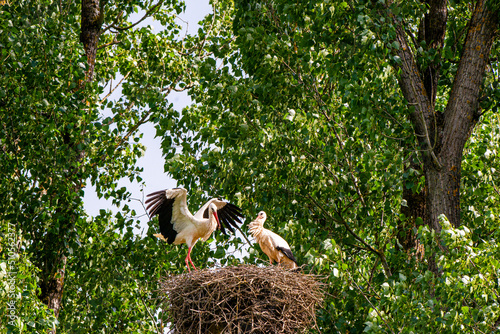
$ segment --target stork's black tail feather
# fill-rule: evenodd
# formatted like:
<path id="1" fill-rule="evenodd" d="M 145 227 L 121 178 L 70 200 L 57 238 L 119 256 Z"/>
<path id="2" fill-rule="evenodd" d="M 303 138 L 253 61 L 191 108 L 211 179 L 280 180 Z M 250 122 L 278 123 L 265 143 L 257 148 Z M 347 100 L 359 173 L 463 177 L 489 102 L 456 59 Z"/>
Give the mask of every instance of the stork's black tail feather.
<path id="1" fill-rule="evenodd" d="M 276 249 L 280 251 L 288 258 L 296 264 L 297 264 L 298 266 L 297 261 L 293 255 L 293 254 L 290 249 L 277 246 Z"/>

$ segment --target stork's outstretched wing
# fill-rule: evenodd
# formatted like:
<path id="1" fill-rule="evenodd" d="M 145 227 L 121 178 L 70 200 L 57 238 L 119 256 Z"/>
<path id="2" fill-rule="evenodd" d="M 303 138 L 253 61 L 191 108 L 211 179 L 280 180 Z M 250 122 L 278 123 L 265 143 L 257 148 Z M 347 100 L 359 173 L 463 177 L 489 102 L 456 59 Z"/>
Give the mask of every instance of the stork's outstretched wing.
<path id="1" fill-rule="evenodd" d="M 187 207 L 187 190 L 183 188 L 175 188 L 154 192 L 147 195 L 150 198 L 146 200 L 147 209 L 151 218 L 158 214 L 159 216 L 159 225 L 161 234 L 169 244 L 173 243 L 177 235 L 178 231 L 182 230 L 183 226 L 191 223 L 190 217 L 192 216 Z"/>

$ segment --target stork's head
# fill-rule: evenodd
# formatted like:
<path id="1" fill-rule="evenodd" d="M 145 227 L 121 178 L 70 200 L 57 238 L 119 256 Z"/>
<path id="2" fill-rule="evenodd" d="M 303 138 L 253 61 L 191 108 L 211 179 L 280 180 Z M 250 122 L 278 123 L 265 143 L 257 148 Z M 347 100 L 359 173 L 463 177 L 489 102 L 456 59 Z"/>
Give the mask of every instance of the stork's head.
<path id="1" fill-rule="evenodd" d="M 262 224 L 264 223 L 267 217 L 266 213 L 264 211 L 260 211 L 257 216 L 256 220 L 258 220 L 262 222 Z"/>
<path id="2" fill-rule="evenodd" d="M 260 211 L 257 216 L 253 221 L 249 223 L 249 230 L 252 234 L 256 233 L 260 233 L 257 231 L 261 231 L 263 227 L 263 224 L 267 217 L 266 213 L 264 211 Z"/>
<path id="3" fill-rule="evenodd" d="M 209 206 L 209 217 L 212 216 L 214 217 L 217 223 L 217 228 L 220 229 L 221 229 L 221 225 L 217 214 L 217 206 L 213 203 L 212 202 Z"/>

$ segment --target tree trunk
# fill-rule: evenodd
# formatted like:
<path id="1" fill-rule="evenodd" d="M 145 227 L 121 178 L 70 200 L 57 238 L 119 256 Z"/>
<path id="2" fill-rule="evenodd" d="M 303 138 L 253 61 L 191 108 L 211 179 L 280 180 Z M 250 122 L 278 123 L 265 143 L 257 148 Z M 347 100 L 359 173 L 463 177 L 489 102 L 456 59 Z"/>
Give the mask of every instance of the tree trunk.
<path id="1" fill-rule="evenodd" d="M 64 256 L 60 256 L 52 260 L 54 261 L 50 267 L 60 267 L 55 273 L 47 272 L 43 274 L 41 278 L 40 285 L 41 291 L 40 300 L 48 306 L 48 308 L 53 310 L 56 318 L 58 317 L 61 308 L 61 304 L 63 293 L 65 272 L 66 266 L 66 262 L 67 258 Z M 56 266 L 54 262 L 59 264 Z"/>
<path id="2" fill-rule="evenodd" d="M 80 41 L 83 45 L 86 53 L 88 66 L 86 78 L 88 82 L 92 81 L 93 77 L 96 56 L 99 39 L 101 32 L 101 28 L 104 18 L 104 12 L 102 4 L 99 0 L 82 0 L 81 25 Z"/>
<path id="3" fill-rule="evenodd" d="M 414 192 L 413 189 L 406 189 L 406 186 L 403 191 L 403 198 L 407 204 L 401 207 L 401 213 L 405 215 L 405 222 L 399 222 L 398 229 L 398 240 L 404 251 L 407 251 L 418 248 L 417 238 L 413 228 L 418 229 L 419 226 L 417 222 L 417 218 L 421 218 L 425 216 L 425 200 L 426 198 L 424 190 L 418 192 Z"/>
<path id="4" fill-rule="evenodd" d="M 426 193 L 426 206 L 427 210 L 425 220 L 427 224 L 439 233 L 441 230 L 441 225 L 438 218 L 443 213 L 453 225 L 458 226 L 460 223 L 460 199 L 459 195 L 460 179 L 460 168 L 461 160 L 454 156 L 448 160 L 443 156 L 438 156 L 442 163 L 442 167 L 438 168 L 433 164 L 424 165 L 427 195 Z"/>
<path id="5" fill-rule="evenodd" d="M 407 41 L 407 35 L 402 23 L 392 16 L 396 27 L 396 40 L 401 47 L 396 51 L 402 62 L 396 66 L 400 69 L 399 85 L 410 107 L 410 119 L 414 127 L 423 160 L 423 172 L 425 176 L 425 214 L 423 218 L 426 224 L 438 232 L 442 230 L 438 218 L 443 213 L 455 227 L 460 226 L 460 190 L 461 164 L 464 147 L 480 115 L 479 108 L 480 91 L 492 45 L 498 25 L 498 9 L 487 5 L 487 0 L 478 0 L 470 21 L 463 51 L 445 112 L 435 112 L 435 104 L 440 65 L 440 53 L 443 45 L 447 16 L 447 0 L 427 0 L 429 10 L 420 26 L 419 39 L 427 41 L 427 47 L 436 49 L 438 56 L 425 68 L 420 68 Z M 418 208 L 409 208 L 410 211 L 418 211 Z M 408 196 L 407 201 L 410 206 L 412 202 Z"/>
<path id="6" fill-rule="evenodd" d="M 40 249 L 34 260 L 37 267 L 41 269 L 40 278 L 40 292 L 39 299 L 51 309 L 53 310 L 56 318 L 58 317 L 61 310 L 67 259 L 66 255 L 68 242 L 72 237 L 72 232 L 78 217 L 72 209 L 74 205 L 71 198 L 61 198 L 59 193 L 53 193 L 49 196 L 57 200 L 59 206 L 53 216 L 52 223 L 52 228 L 42 237 L 38 243 Z M 81 187 L 78 185 L 70 182 L 66 185 L 73 193 L 76 196 Z M 70 170 L 67 176 L 68 179 L 74 178 L 75 170 Z M 55 334 L 57 330 L 53 329 L 49 334 Z"/>
<path id="7" fill-rule="evenodd" d="M 44 236 L 42 244 L 44 249 L 40 253 L 37 262 L 37 267 L 41 269 L 40 286 L 41 293 L 39 297 L 41 301 L 54 311 L 55 316 L 58 317 L 61 309 L 67 258 L 65 254 L 67 246 L 64 240 L 68 238 L 75 223 L 78 218 L 71 210 L 73 205 L 62 200 L 58 205 L 59 209 L 55 212 L 54 221 L 58 233 L 48 233 Z M 82 0 L 81 17 L 81 27 L 80 40 L 84 47 L 87 58 L 88 68 L 86 75 L 86 82 L 91 82 L 93 78 L 97 49 L 104 15 L 102 5 L 99 0 Z M 82 181 L 77 179 L 76 183 L 70 181 L 75 178 L 76 172 L 75 167 L 70 167 L 67 175 L 68 183 L 68 187 L 73 194 L 77 194 L 81 187 Z M 65 144 L 69 147 L 77 150 L 75 155 L 77 162 L 83 160 L 84 152 L 76 149 L 78 143 L 70 142 L 70 135 L 65 135 Z M 58 198 L 58 194 L 52 194 L 53 198 Z M 55 333 L 55 329 L 51 333 Z"/>

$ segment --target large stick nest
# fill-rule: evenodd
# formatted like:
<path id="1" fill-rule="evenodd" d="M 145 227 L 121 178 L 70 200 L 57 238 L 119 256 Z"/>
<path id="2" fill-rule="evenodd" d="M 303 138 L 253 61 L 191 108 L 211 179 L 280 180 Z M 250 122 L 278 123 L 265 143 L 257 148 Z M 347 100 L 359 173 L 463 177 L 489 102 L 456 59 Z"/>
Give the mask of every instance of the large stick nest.
<path id="1" fill-rule="evenodd" d="M 166 319 L 170 324 L 171 332 L 176 334 L 213 333 L 297 333 L 316 327 L 315 311 L 323 299 L 323 284 L 317 281 L 315 276 L 285 269 L 278 266 L 260 267 L 249 265 L 233 267 L 199 270 L 176 276 L 166 277 L 160 281 L 163 308 Z"/>

